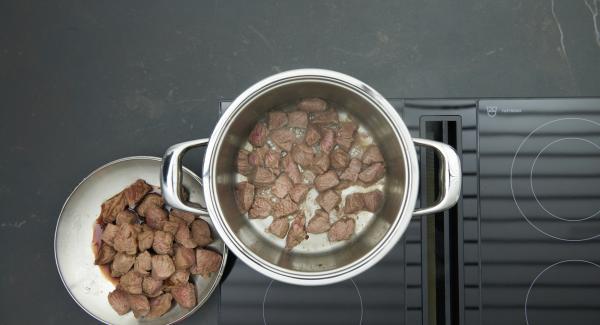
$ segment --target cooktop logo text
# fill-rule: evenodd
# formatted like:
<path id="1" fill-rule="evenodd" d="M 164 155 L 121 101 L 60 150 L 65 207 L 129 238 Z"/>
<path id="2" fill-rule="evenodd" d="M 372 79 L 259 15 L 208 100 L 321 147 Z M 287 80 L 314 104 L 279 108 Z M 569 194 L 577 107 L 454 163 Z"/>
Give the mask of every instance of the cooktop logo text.
<path id="1" fill-rule="evenodd" d="M 503 107 L 493 106 L 487 105 L 486 108 L 487 114 L 490 118 L 494 118 L 497 114 L 498 112 L 503 113 L 511 114 L 512 113 L 521 113 L 523 109 L 517 108 L 513 108 Z"/>

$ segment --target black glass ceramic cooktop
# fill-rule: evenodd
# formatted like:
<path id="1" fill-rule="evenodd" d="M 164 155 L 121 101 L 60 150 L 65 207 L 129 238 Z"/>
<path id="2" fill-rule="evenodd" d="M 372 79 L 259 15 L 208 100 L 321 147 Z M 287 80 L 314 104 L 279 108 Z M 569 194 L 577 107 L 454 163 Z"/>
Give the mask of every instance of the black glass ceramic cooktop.
<path id="1" fill-rule="evenodd" d="M 388 256 L 368 271 L 351 280 L 325 287 L 299 287 L 271 281 L 233 258 L 220 292 L 219 324 L 557 324 L 600 324 L 600 185 L 600 141 L 600 99 L 407 100 L 389 99 L 403 118 L 412 135 L 449 143 L 457 149 L 463 163 L 463 195 L 456 207 L 443 213 L 420 218 L 414 217 L 405 235 Z M 436 160 L 433 153 L 423 150 L 419 154 L 422 173 L 420 200 L 425 202 L 435 201 L 437 179 L 423 175 L 436 175 Z M 226 109 L 228 102 L 222 102 L 220 109 Z"/>

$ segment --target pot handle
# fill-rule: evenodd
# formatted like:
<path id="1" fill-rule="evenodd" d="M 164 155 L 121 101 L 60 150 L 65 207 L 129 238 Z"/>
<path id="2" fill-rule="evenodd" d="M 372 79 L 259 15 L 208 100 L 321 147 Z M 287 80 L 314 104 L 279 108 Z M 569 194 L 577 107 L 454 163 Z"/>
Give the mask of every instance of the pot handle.
<path id="1" fill-rule="evenodd" d="M 441 188 L 439 198 L 433 206 L 417 209 L 412 214 L 416 216 L 426 215 L 436 213 L 450 208 L 456 204 L 461 194 L 461 189 L 462 179 L 460 159 L 453 147 L 443 143 L 426 139 L 417 138 L 413 138 L 414 143 L 418 145 L 430 147 L 435 150 L 441 160 L 440 163 L 441 168 L 440 173 L 440 178 Z"/>
<path id="2" fill-rule="evenodd" d="M 168 148 L 163 157 L 160 179 L 161 183 L 162 196 L 167 204 L 174 208 L 175 208 L 196 214 L 208 214 L 207 209 L 199 206 L 195 207 L 184 203 L 180 198 L 182 174 L 182 164 L 181 162 L 184 155 L 188 150 L 197 147 L 206 146 L 210 139 L 206 138 L 204 139 L 193 140 L 176 144 Z"/>

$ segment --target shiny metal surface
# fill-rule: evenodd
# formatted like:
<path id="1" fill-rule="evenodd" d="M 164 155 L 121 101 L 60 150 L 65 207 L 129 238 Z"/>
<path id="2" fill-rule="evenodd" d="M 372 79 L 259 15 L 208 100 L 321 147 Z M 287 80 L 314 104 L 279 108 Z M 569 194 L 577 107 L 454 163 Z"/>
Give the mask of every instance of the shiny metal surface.
<path id="1" fill-rule="evenodd" d="M 125 158 L 111 162 L 95 170 L 80 183 L 66 200 L 57 222 L 54 244 L 56 264 L 62 280 L 68 292 L 80 307 L 100 322 L 114 324 L 171 324 L 183 319 L 195 312 L 203 305 L 218 285 L 223 272 L 227 254 L 227 248 L 212 228 L 216 240 L 209 246 L 223 255 L 223 264 L 218 272 L 205 279 L 199 276 L 194 276 L 197 292 L 198 305 L 190 310 L 185 310 L 177 306 L 161 317 L 151 321 L 135 319 L 132 313 L 120 316 L 112 309 L 107 300 L 107 294 L 114 289 L 114 285 L 103 275 L 99 267 L 93 264 L 94 256 L 92 249 L 93 226 L 100 212 L 100 207 L 103 201 L 121 190 L 139 178 L 145 179 L 149 184 L 159 184 L 159 174 L 162 163 L 160 158 L 152 157 L 138 156 Z M 204 199 L 200 178 L 184 167 L 181 176 L 181 184 L 189 190 L 191 201 L 202 203 Z M 211 218 L 201 217 L 206 221 L 212 226 Z"/>
<path id="2" fill-rule="evenodd" d="M 349 76 L 332 71 L 316 69 L 300 69 L 281 73 L 260 81 L 241 94 L 230 106 L 219 121 L 209 141 L 204 162 L 203 175 L 205 196 L 209 214 L 213 217 L 215 227 L 229 248 L 242 260 L 252 268 L 273 279 L 293 284 L 308 285 L 323 285 L 338 282 L 355 276 L 379 261 L 395 244 L 403 234 L 412 216 L 418 189 L 418 167 L 414 144 L 401 118 L 387 100 L 369 86 Z M 343 108 L 370 131 L 376 143 L 385 144 L 383 153 L 386 164 L 385 205 L 364 232 L 343 245 L 327 251 L 295 253 L 285 251 L 262 238 L 251 225 L 249 220 L 238 211 L 233 193 L 235 178 L 234 157 L 253 126 L 269 109 L 293 102 L 303 97 L 319 97 L 334 103 Z M 186 143 L 171 147 L 170 152 L 185 152 Z M 176 162 L 164 167 L 167 172 L 176 167 Z M 173 190 L 177 184 L 172 184 L 165 189 Z M 166 181 L 175 179 L 167 176 Z M 171 162 L 178 161 L 174 156 Z M 167 195 L 168 199 L 176 195 Z"/>

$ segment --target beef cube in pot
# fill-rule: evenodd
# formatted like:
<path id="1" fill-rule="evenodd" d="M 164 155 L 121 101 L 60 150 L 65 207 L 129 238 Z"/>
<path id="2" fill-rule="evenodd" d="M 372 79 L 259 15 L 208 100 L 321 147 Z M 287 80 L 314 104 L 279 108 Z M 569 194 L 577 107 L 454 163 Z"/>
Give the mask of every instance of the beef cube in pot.
<path id="1" fill-rule="evenodd" d="M 327 108 L 327 102 L 322 99 L 318 98 L 308 98 L 301 100 L 297 105 L 297 109 L 301 111 L 310 112 L 321 112 L 326 110 Z"/>
<path id="2" fill-rule="evenodd" d="M 336 139 L 336 143 L 342 148 L 347 151 L 349 150 L 353 143 L 356 131 L 358 127 L 354 122 L 341 122 L 339 130 L 338 128 Z"/>
<path id="3" fill-rule="evenodd" d="M 312 146 L 316 144 L 320 140 L 321 136 L 318 130 L 317 129 L 314 125 L 309 125 L 305 133 L 305 141 L 307 145 Z"/>
<path id="4" fill-rule="evenodd" d="M 277 111 L 272 111 L 268 113 L 268 126 L 269 130 L 272 130 L 281 128 L 287 125 L 288 123 L 288 116 L 285 112 Z"/>
<path id="5" fill-rule="evenodd" d="M 253 184 L 259 187 L 266 187 L 270 186 L 274 182 L 276 178 L 272 171 L 266 168 L 260 167 L 258 167 L 255 172 L 252 178 L 252 180 Z M 247 211 L 247 208 L 246 210 L 243 211 Z M 249 205 L 248 208 L 249 210 Z"/>
<path id="6" fill-rule="evenodd" d="M 371 164 L 380 162 L 382 163 L 384 162 L 383 157 L 379 149 L 376 145 L 369 145 L 365 150 L 363 153 L 362 158 L 362 162 L 367 165 L 371 165 Z"/>
<path id="7" fill-rule="evenodd" d="M 307 235 L 306 231 L 305 226 L 306 221 L 303 213 L 298 213 L 294 218 L 290 226 L 286 240 L 286 249 L 291 250 L 301 242 L 306 239 L 307 239 Z"/>
<path id="8" fill-rule="evenodd" d="M 132 184 L 124 190 L 124 194 L 127 202 L 130 208 L 134 208 L 143 197 L 152 190 L 152 186 L 151 186 L 141 179 L 139 179 L 134 183 Z"/>
<path id="9" fill-rule="evenodd" d="M 153 277 L 147 276 L 149 277 L 144 277 L 143 279 L 142 286 L 144 295 L 145 294 L 149 297 L 154 297 L 160 294 L 163 283 L 163 281 L 162 280 L 154 279 Z"/>
<path id="10" fill-rule="evenodd" d="M 175 271 L 175 267 L 173 261 L 171 257 L 167 255 L 153 255 L 152 258 L 152 277 L 159 280 L 163 280 L 169 278 Z"/>
<path id="11" fill-rule="evenodd" d="M 280 200 L 272 206 L 273 211 L 273 215 L 276 219 L 277 218 L 283 217 L 289 215 L 298 211 L 298 205 L 292 201 L 290 197 L 288 196 L 283 199 Z"/>
<path id="12" fill-rule="evenodd" d="M 306 128 L 308 124 L 308 115 L 306 112 L 302 111 L 293 111 L 288 113 L 288 125 L 289 127 L 300 128 Z"/>
<path id="13" fill-rule="evenodd" d="M 312 123 L 317 124 L 330 124 L 337 123 L 339 119 L 338 114 L 336 110 L 332 108 L 329 109 L 325 111 L 312 113 L 314 114 L 313 115 Z"/>
<path id="14" fill-rule="evenodd" d="M 320 145 L 321 151 L 326 153 L 328 154 L 332 151 L 334 146 L 335 146 L 335 134 L 333 130 L 329 128 L 322 128 L 321 131 L 321 136 Z"/>
<path id="15" fill-rule="evenodd" d="M 296 184 L 298 185 L 294 185 L 289 194 L 291 199 L 296 203 L 299 204 L 303 202 L 306 198 L 307 194 L 310 189 L 310 186 L 305 184 Z"/>
<path id="16" fill-rule="evenodd" d="M 249 153 L 248 160 L 251 167 L 254 168 L 264 166 L 264 162 L 265 156 L 269 150 L 266 146 L 258 148 Z"/>
<path id="17" fill-rule="evenodd" d="M 150 309 L 150 305 L 148 300 L 146 296 L 139 294 L 141 295 L 129 295 L 128 298 L 128 302 L 133 313 L 135 318 L 140 318 L 145 316 L 149 313 Z"/>
<path id="18" fill-rule="evenodd" d="M 157 297 L 150 299 L 150 312 L 146 315 L 145 319 L 149 320 L 158 318 L 167 312 L 171 308 L 172 300 L 172 295 L 168 292 Z"/>
<path id="19" fill-rule="evenodd" d="M 184 284 L 178 285 L 171 289 L 171 293 L 176 302 L 183 308 L 189 309 L 193 308 L 196 304 L 196 292 L 195 288 L 193 284 L 188 282 Z"/>
<path id="20" fill-rule="evenodd" d="M 260 122 L 259 123 L 258 122 L 250 133 L 248 141 L 255 147 L 260 147 L 264 146 L 267 140 L 268 135 L 268 131 L 267 127 L 264 123 Z"/>
<path id="21" fill-rule="evenodd" d="M 198 248 L 196 251 L 196 265 L 191 268 L 190 271 L 193 274 L 198 274 L 204 277 L 208 277 L 212 273 L 217 272 L 220 268 L 222 260 L 222 256 L 218 253 L 211 250 Z"/>
<path id="22" fill-rule="evenodd" d="M 154 239 L 152 247 L 154 251 L 158 254 L 172 254 L 172 247 L 174 236 L 170 233 L 162 231 L 156 231 L 154 234 Z"/>
<path id="23" fill-rule="evenodd" d="M 177 232 L 175 236 L 175 241 L 185 247 L 190 248 L 195 248 L 198 244 L 193 240 L 191 232 L 187 225 L 183 224 L 180 224 Z"/>
<path id="24" fill-rule="evenodd" d="M 333 171 L 329 171 L 316 177 L 314 183 L 316 190 L 320 192 L 330 189 L 338 185 L 339 184 L 339 180 L 337 174 Z"/>
<path id="25" fill-rule="evenodd" d="M 344 212 L 344 213 L 348 214 L 360 212 L 364 207 L 363 193 L 354 193 L 347 196 L 345 201 Z"/>
<path id="26" fill-rule="evenodd" d="M 124 315 L 130 311 L 130 307 L 128 301 L 128 294 L 122 290 L 116 289 L 108 294 L 108 301 L 112 308 L 120 315 Z"/>
<path id="27" fill-rule="evenodd" d="M 193 213 L 173 208 L 171 210 L 169 215 L 180 219 L 185 221 L 186 225 L 190 225 L 196 218 L 196 217 Z"/>
<path id="28" fill-rule="evenodd" d="M 341 149 L 336 149 L 331 152 L 330 157 L 331 166 L 335 169 L 344 169 L 349 165 L 350 159 L 350 155 L 345 151 Z"/>
<path id="29" fill-rule="evenodd" d="M 319 210 L 316 211 L 314 216 L 310 219 L 306 228 L 308 233 L 318 234 L 323 233 L 329 230 L 331 226 L 330 220 L 329 218 L 329 214 L 323 210 Z"/>
<path id="30" fill-rule="evenodd" d="M 239 150 L 236 161 L 236 166 L 237 172 L 245 176 L 247 176 L 252 172 L 253 168 L 254 167 L 250 165 L 249 160 L 249 153 L 247 150 L 241 149 L 243 150 Z"/>
<path id="31" fill-rule="evenodd" d="M 113 259 L 116 254 L 116 252 L 112 247 L 105 243 L 101 243 L 101 245 L 94 263 L 96 265 L 102 265 L 110 263 Z"/>
<path id="32" fill-rule="evenodd" d="M 328 237 L 329 241 L 333 242 L 337 241 L 348 240 L 353 235 L 355 227 L 355 220 L 347 217 L 343 217 L 334 223 L 331 227 L 328 232 Z"/>
<path id="33" fill-rule="evenodd" d="M 120 277 L 127 273 L 135 263 L 135 255 L 130 255 L 123 253 L 117 253 L 114 257 L 111 266 L 111 277 Z"/>
<path id="34" fill-rule="evenodd" d="M 163 228 L 164 223 L 168 218 L 168 213 L 162 208 L 156 206 L 152 206 L 147 209 L 145 215 L 145 220 L 147 225 L 154 229 L 159 230 Z"/>
<path id="35" fill-rule="evenodd" d="M 274 184 L 271 189 L 271 193 L 278 197 L 279 198 L 283 198 L 288 195 L 289 191 L 292 189 L 293 185 L 291 179 L 285 174 L 281 174 L 276 180 Z"/>
<path id="36" fill-rule="evenodd" d="M 173 285 L 180 285 L 186 283 L 188 283 L 190 274 L 188 270 L 176 270 L 176 272 L 169 278 L 169 282 Z M 195 257 L 194 255 L 194 259 L 195 261 Z"/>
<path id="37" fill-rule="evenodd" d="M 363 182 L 367 184 L 372 184 L 376 182 L 385 176 L 385 168 L 383 164 L 381 163 L 374 163 L 361 172 L 359 174 L 358 179 Z"/>
<path id="38" fill-rule="evenodd" d="M 280 153 L 274 150 L 270 150 L 265 154 L 264 159 L 264 166 L 272 170 L 278 170 L 279 168 Z"/>
<path id="39" fill-rule="evenodd" d="M 275 218 L 272 222 L 267 229 L 267 231 L 280 238 L 284 238 L 286 235 L 288 231 L 289 227 L 289 222 L 287 218 L 283 217 L 284 218 Z"/>
<path id="40" fill-rule="evenodd" d="M 139 251 L 144 251 L 152 247 L 152 246 L 154 239 L 154 232 L 152 231 L 143 231 L 137 235 L 137 238 Z"/>
<path id="41" fill-rule="evenodd" d="M 105 223 L 113 223 L 116 219 L 116 215 L 120 212 L 124 210 L 127 204 L 127 201 L 123 192 L 122 192 L 112 197 L 104 202 L 101 206 L 101 210 L 100 219 Z"/>
<path id="42" fill-rule="evenodd" d="M 337 207 L 341 200 L 341 199 L 340 195 L 336 192 L 332 190 L 329 190 L 319 194 L 316 199 L 316 201 L 323 209 L 329 213 L 330 212 L 335 208 Z"/>
<path id="43" fill-rule="evenodd" d="M 270 132 L 270 137 L 274 144 L 275 144 L 280 148 L 290 153 L 293 144 L 296 138 L 293 132 L 287 129 L 278 129 Z"/>
<path id="44" fill-rule="evenodd" d="M 262 197 L 258 197 L 256 198 L 255 198 L 254 202 L 251 208 L 248 213 L 249 218 L 254 219 L 261 219 L 267 217 L 271 214 L 271 202 L 267 199 Z"/>
<path id="45" fill-rule="evenodd" d="M 241 212 L 246 212 L 251 206 L 253 202 L 254 198 L 254 186 L 250 183 L 244 181 L 237 184 L 235 191 L 235 198 L 239 208 Z"/>
<path id="46" fill-rule="evenodd" d="M 127 224 L 121 224 L 114 238 L 114 249 L 118 252 L 123 252 L 132 255 L 136 254 L 137 250 L 137 233 L 133 225 Z"/>
<path id="47" fill-rule="evenodd" d="M 306 144 L 301 143 L 293 146 L 291 153 L 293 161 L 299 165 L 305 168 L 309 167 L 312 164 L 315 157 L 312 147 L 307 146 Z"/>
<path id="48" fill-rule="evenodd" d="M 108 245 L 114 247 L 114 240 L 119 229 L 119 227 L 111 223 L 108 223 L 102 233 L 101 240 Z"/>
<path id="49" fill-rule="evenodd" d="M 199 246 L 202 247 L 209 245 L 213 240 L 211 235 L 211 231 L 208 223 L 201 219 L 196 219 L 191 225 L 192 240 Z"/>
<path id="50" fill-rule="evenodd" d="M 149 274 L 149 272 L 147 272 L 151 270 L 151 256 L 149 252 L 147 251 L 142 252 L 144 253 L 137 254 L 139 255 L 135 258 L 134 269 L 134 270 L 140 274 L 145 276 Z"/>
<path id="51" fill-rule="evenodd" d="M 161 195 L 156 194 L 154 193 L 150 193 L 144 197 L 140 204 L 136 207 L 136 211 L 140 216 L 145 217 L 146 215 L 146 211 L 151 207 L 157 207 L 162 208 L 164 205 L 164 200 Z"/>
<path id="52" fill-rule="evenodd" d="M 291 157 L 291 155 L 287 155 L 281 160 L 284 171 L 292 181 L 295 185 L 296 184 L 302 183 L 303 180 L 297 165 L 293 161 Z"/>
<path id="53" fill-rule="evenodd" d="M 326 154 L 322 152 L 316 155 L 312 165 L 310 168 L 316 175 L 320 175 L 327 171 L 329 169 L 330 163 L 329 155 Z"/>
<path id="54" fill-rule="evenodd" d="M 354 184 L 350 181 L 346 180 L 340 180 L 340 182 L 334 189 L 337 191 L 343 191 L 343 190 L 348 188 Z"/>
<path id="55" fill-rule="evenodd" d="M 195 264 L 195 253 L 194 249 L 181 246 L 177 246 L 175 249 L 174 263 L 176 270 L 186 270 Z"/>
<path id="56" fill-rule="evenodd" d="M 353 182 L 356 182 L 357 179 L 362 167 L 362 163 L 358 159 L 354 158 L 352 158 L 348 166 L 340 176 L 340 180 L 345 180 Z"/>
<path id="57" fill-rule="evenodd" d="M 120 278 L 118 287 L 127 292 L 131 294 L 142 294 L 142 285 L 143 277 L 138 273 L 133 270 L 131 270 Z"/>
<path id="58" fill-rule="evenodd" d="M 129 224 L 133 224 L 137 223 L 138 219 L 136 215 L 132 212 L 128 210 L 124 210 L 124 211 L 119 212 L 116 217 L 116 225 L 120 225 L 125 223 Z"/>
<path id="59" fill-rule="evenodd" d="M 171 234 L 174 235 L 177 233 L 179 227 L 179 223 L 178 222 L 170 221 L 166 221 L 163 225 L 163 231 Z"/>
<path id="60" fill-rule="evenodd" d="M 384 196 L 382 191 L 378 190 L 377 190 L 369 192 L 363 194 L 364 206 L 365 210 L 369 211 L 370 212 L 376 212 L 381 208 L 383 201 Z"/>

